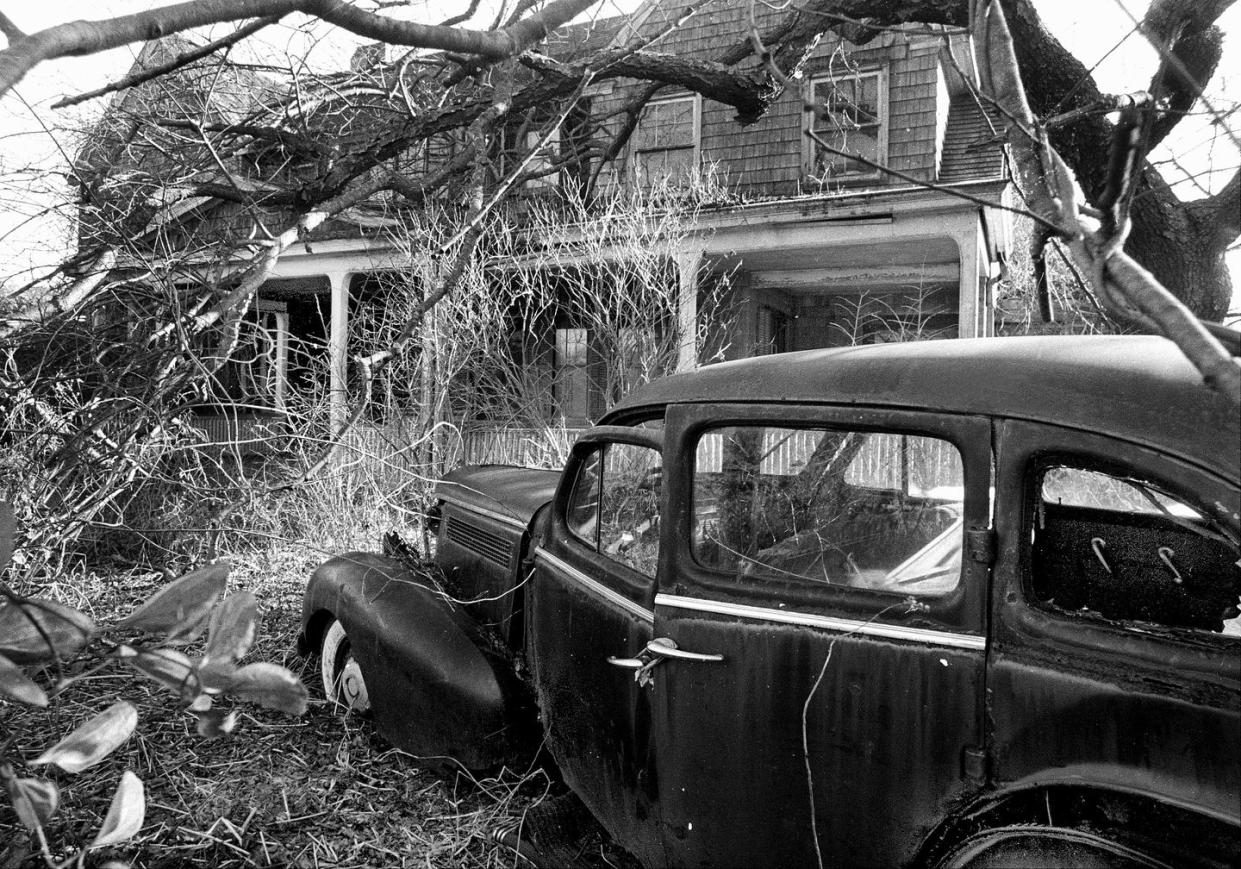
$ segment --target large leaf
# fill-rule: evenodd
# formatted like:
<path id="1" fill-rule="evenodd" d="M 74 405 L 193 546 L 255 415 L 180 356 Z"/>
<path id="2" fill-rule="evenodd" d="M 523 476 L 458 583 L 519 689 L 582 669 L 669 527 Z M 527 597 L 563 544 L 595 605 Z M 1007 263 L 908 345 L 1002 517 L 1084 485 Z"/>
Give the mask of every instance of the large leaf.
<path id="1" fill-rule="evenodd" d="M 59 796 L 57 786 L 49 781 L 25 778 L 8 777 L 5 781 L 13 808 L 22 824 L 28 829 L 33 831 L 47 823 L 57 811 Z"/>
<path id="2" fill-rule="evenodd" d="M 142 827 L 145 816 L 145 800 L 143 783 L 133 772 L 126 770 L 123 774 L 113 798 L 110 807 L 99 832 L 87 848 L 94 848 L 117 844 L 126 841 L 135 835 Z"/>
<path id="3" fill-rule="evenodd" d="M 44 691 L 35 683 L 18 667 L 14 663 L 4 656 L 0 654 L 0 696 L 6 696 L 30 705 L 44 707 L 48 706 L 48 698 Z"/>
<path id="4" fill-rule="evenodd" d="M 120 622 L 117 627 L 121 629 L 133 629 L 165 633 L 175 639 L 190 638 L 199 634 L 205 626 L 212 608 L 226 587 L 229 565 L 225 562 L 219 562 L 193 571 L 169 584 L 148 601 Z"/>
<path id="5" fill-rule="evenodd" d="M 227 690 L 230 695 L 259 704 L 265 707 L 294 715 L 304 714 L 308 704 L 308 690 L 296 676 L 285 667 L 265 662 L 259 662 L 247 665 L 238 670 Z"/>
<path id="6" fill-rule="evenodd" d="M 0 652 L 16 664 L 44 663 L 59 657 L 69 657 L 83 647 L 94 633 L 95 627 L 91 619 L 77 610 L 44 598 L 24 598 L 19 601 L 8 600 L 0 604 Z"/>
<path id="7" fill-rule="evenodd" d="M 16 525 L 14 513 L 11 504 L 0 500 L 0 573 L 8 566 L 12 555 L 16 533 Z"/>
<path id="8" fill-rule="evenodd" d="M 130 737 L 138 720 L 136 709 L 126 701 L 119 701 L 102 713 L 90 719 L 65 738 L 33 760 L 31 764 L 55 764 L 67 772 L 76 773 L 99 762 Z"/>
<path id="9" fill-rule="evenodd" d="M 235 665 L 246 653 L 254 641 L 257 630 L 257 601 L 253 593 L 245 591 L 226 597 L 223 603 L 212 616 L 207 645 L 200 667 L 201 671 L 223 671 L 231 673 Z"/>
<path id="10" fill-rule="evenodd" d="M 178 650 L 166 648 L 160 648 L 148 650 L 136 650 L 128 646 L 118 647 L 119 656 L 130 666 L 143 675 L 166 686 L 187 702 L 198 695 L 202 687 L 194 665 L 190 658 Z"/>

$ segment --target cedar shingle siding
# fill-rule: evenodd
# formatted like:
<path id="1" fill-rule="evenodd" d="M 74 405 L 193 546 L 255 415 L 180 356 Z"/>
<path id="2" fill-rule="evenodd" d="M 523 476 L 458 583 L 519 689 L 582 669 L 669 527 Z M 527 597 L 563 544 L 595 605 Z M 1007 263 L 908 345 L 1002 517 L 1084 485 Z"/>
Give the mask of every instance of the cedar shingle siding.
<path id="1" fill-rule="evenodd" d="M 919 181 L 955 181 L 997 177 L 1002 171 L 1002 154 L 984 120 L 968 97 L 953 97 L 950 109 L 942 103 L 949 98 L 941 61 L 944 40 L 919 34 L 884 33 L 866 46 L 840 48 L 840 42 L 827 35 L 803 69 L 805 79 L 828 72 L 841 75 L 882 69 L 886 71 L 886 165 Z M 740 128 L 731 108 L 704 99 L 701 111 L 700 164 L 714 164 L 730 190 L 757 196 L 786 196 L 818 191 L 818 185 L 805 178 L 804 117 L 801 92 L 795 82 L 757 123 Z M 682 27 L 650 46 L 652 50 L 707 60 L 744 39 L 749 29 L 747 5 L 738 3 L 728 8 L 711 8 L 690 18 Z M 610 90 L 595 97 L 593 108 L 600 114 L 614 111 L 642 86 L 619 80 Z M 889 176 L 871 175 L 843 179 L 844 185 L 876 187 L 908 183 Z M 645 37 L 667 28 L 670 13 L 657 8 L 640 29 Z M 628 177 L 627 155 L 605 176 L 615 180 Z M 676 93 L 670 88 L 660 96 Z"/>

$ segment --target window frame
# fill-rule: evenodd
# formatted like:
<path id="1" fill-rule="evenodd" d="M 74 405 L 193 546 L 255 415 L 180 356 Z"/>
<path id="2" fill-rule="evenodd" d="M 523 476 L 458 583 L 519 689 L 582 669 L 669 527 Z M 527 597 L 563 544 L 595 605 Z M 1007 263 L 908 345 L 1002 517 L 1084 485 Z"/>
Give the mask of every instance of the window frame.
<path id="1" fill-rule="evenodd" d="M 591 416 L 592 396 L 596 386 L 592 383 L 591 360 L 592 331 L 585 326 L 554 326 L 552 330 L 552 349 L 551 360 L 552 382 L 552 396 L 556 413 L 569 424 L 584 424 Z M 561 347 L 561 336 L 565 336 L 567 345 L 570 333 L 580 332 L 583 357 L 581 364 L 565 362 Z M 582 389 L 580 400 L 581 407 L 569 407 L 567 401 L 575 396 L 566 395 L 568 382 L 575 377 L 580 378 Z"/>
<path id="2" fill-rule="evenodd" d="M 666 429 L 661 408 L 655 411 L 645 409 L 623 425 L 603 425 L 590 428 L 574 443 L 552 503 L 548 532 L 543 544 L 550 553 L 613 594 L 619 595 L 634 604 L 652 612 L 659 575 L 667 558 L 667 512 L 669 483 L 665 442 Z M 660 455 L 662 472 L 658 562 L 655 576 L 649 576 L 599 551 L 597 539 L 594 546 L 575 533 L 567 520 L 582 470 L 592 454 L 615 442 L 654 449 Z"/>
<path id="3" fill-rule="evenodd" d="M 289 391 L 290 320 L 287 303 L 276 300 L 256 298 L 242 319 L 237 345 L 220 371 L 223 375 L 212 389 L 218 391 L 215 402 L 217 406 L 250 411 L 285 411 Z M 237 358 L 243 348 L 252 353 L 250 359 Z M 271 329 L 265 326 L 264 321 L 269 315 L 273 320 Z"/>
<path id="4" fill-rule="evenodd" d="M 981 416 L 944 414 L 926 411 L 776 403 L 682 404 L 670 406 L 667 419 L 670 446 L 666 452 L 665 485 L 668 490 L 666 538 L 669 551 L 662 557 L 674 559 L 669 594 L 770 608 L 776 605 L 784 612 L 878 619 L 882 622 L 925 625 L 961 633 L 984 634 L 989 565 L 972 556 L 974 535 L 989 529 L 991 512 L 990 491 L 992 474 L 990 420 Z M 962 514 L 962 575 L 955 588 L 945 594 L 920 598 L 915 608 L 898 606 L 904 599 L 889 592 L 759 574 L 746 577 L 698 565 L 693 555 L 691 538 L 694 499 L 693 484 L 696 444 L 704 430 L 735 425 L 756 425 L 829 429 L 914 435 L 937 438 L 951 443 L 960 454 L 964 477 L 964 506 Z"/>
<path id="5" fill-rule="evenodd" d="M 650 186 L 650 179 L 643 179 L 639 170 L 640 154 L 677 151 L 691 151 L 691 168 L 700 167 L 701 154 L 702 95 L 694 93 L 681 93 L 653 98 L 647 102 L 642 111 L 643 115 L 653 106 L 689 101 L 692 103 L 692 144 L 688 147 L 666 148 L 640 148 L 637 143 L 637 133 L 641 129 L 642 119 L 641 115 L 635 130 L 635 135 L 630 136 L 627 175 L 632 183 L 639 186 Z"/>
<path id="6" fill-rule="evenodd" d="M 1043 502 L 1043 483 L 1046 472 L 1056 467 L 1095 473 L 1121 480 L 1131 479 L 1147 485 L 1160 495 L 1171 498 L 1198 513 L 1200 522 L 1228 539 L 1240 551 L 1241 543 L 1236 540 L 1236 533 L 1212 519 L 1209 512 L 1188 490 L 1184 483 L 1169 483 L 1162 475 L 1127 464 L 1123 457 L 1106 456 L 1087 450 L 1053 450 L 1032 456 L 1025 466 L 1022 517 L 1023 531 L 1019 581 L 1022 604 L 1066 625 L 1087 626 L 1114 634 L 1171 639 L 1218 641 L 1241 645 L 1241 636 L 1208 630 L 1199 627 L 1181 626 L 1146 620 L 1109 618 L 1098 612 L 1067 610 L 1039 597 L 1034 588 L 1034 543 Z M 1141 524 L 1161 514 L 1134 512 Z M 1082 505 L 1084 509 L 1108 510 L 1108 508 Z"/>
<path id="7" fill-rule="evenodd" d="M 1213 671 L 1218 667 L 1220 648 L 1236 651 L 1239 638 L 1192 629 L 1167 627 L 1141 632 L 1104 619 L 1082 618 L 1043 607 L 1028 590 L 1027 579 L 1032 569 L 1032 530 L 1037 519 L 1038 493 L 1033 482 L 1039 466 L 1074 460 L 1111 474 L 1145 479 L 1190 506 L 1234 537 L 1241 538 L 1241 495 L 1233 483 L 1189 461 L 1151 445 L 1139 445 L 1109 435 L 1019 419 L 997 419 L 997 502 L 1003 508 L 995 515 L 998 545 L 992 619 L 994 640 L 1005 647 L 1056 646 L 1070 651 L 1075 659 L 1091 660 L 1099 656 L 1122 659 L 1132 666 L 1166 668 L 1170 646 L 1184 651 L 1187 676 L 1203 668 Z"/>
<path id="8" fill-rule="evenodd" d="M 836 82 L 876 77 L 878 84 L 877 100 L 879 112 L 875 162 L 886 165 L 888 160 L 890 115 L 889 94 L 889 71 L 886 65 L 844 71 L 841 75 L 826 70 L 806 76 L 802 98 L 807 106 L 814 104 L 816 85 L 826 82 Z M 816 130 L 816 113 L 808 108 L 802 114 L 802 159 L 803 179 L 820 183 L 838 181 L 869 180 L 881 177 L 881 170 L 868 167 L 850 171 L 836 172 L 820 177 L 815 174 L 818 145 L 806 132 Z M 835 162 L 847 159 L 834 155 L 830 155 Z"/>

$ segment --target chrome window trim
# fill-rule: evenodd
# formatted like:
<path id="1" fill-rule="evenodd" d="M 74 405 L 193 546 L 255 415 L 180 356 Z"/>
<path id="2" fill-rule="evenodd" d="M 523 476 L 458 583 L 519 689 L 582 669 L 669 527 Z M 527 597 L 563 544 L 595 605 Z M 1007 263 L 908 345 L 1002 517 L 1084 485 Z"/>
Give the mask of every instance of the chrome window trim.
<path id="1" fill-rule="evenodd" d="M 552 554 L 542 547 L 535 547 L 535 557 L 544 559 L 549 565 L 563 572 L 571 579 L 581 584 L 591 591 L 625 610 L 636 617 L 650 623 L 654 624 L 654 613 L 637 604 Z"/>
<path id="2" fill-rule="evenodd" d="M 771 622 L 820 628 L 845 633 L 850 633 L 971 650 L 985 650 L 986 637 L 931 629 L 917 628 L 859 620 L 822 616 L 659 593 L 655 599 L 656 608 L 660 606 Z"/>

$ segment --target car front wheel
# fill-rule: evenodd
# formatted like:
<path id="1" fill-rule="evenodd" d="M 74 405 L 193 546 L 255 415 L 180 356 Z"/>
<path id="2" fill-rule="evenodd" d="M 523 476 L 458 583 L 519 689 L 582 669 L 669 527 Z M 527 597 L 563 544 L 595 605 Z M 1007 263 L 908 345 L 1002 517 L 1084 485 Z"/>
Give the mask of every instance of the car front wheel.
<path id="1" fill-rule="evenodd" d="M 320 659 L 321 677 L 325 696 L 345 713 L 365 713 L 370 711 L 369 696 L 360 665 L 353 655 L 350 640 L 342 623 L 334 618 L 323 634 L 320 649 L 321 655 Z"/>

